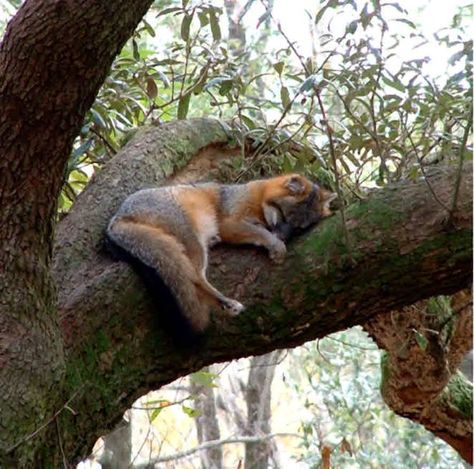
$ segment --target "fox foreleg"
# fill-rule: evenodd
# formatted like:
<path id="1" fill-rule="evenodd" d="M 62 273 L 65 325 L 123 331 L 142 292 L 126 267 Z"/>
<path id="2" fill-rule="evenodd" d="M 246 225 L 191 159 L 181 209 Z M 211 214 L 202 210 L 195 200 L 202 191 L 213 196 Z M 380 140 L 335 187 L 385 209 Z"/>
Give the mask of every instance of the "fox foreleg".
<path id="1" fill-rule="evenodd" d="M 274 234 L 267 229 L 261 222 L 249 220 L 240 220 L 228 219 L 220 226 L 220 234 L 223 241 L 233 244 L 252 244 L 257 246 L 261 246 L 268 250 L 269 256 L 275 263 L 282 263 L 286 254 L 286 247 L 284 242 Z"/>

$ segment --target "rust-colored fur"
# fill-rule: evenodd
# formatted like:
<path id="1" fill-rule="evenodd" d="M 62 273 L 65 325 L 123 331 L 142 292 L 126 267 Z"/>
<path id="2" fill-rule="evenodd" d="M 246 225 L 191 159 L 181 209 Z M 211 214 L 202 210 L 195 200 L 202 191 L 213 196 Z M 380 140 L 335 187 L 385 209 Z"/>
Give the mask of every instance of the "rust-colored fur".
<path id="1" fill-rule="evenodd" d="M 127 198 L 110 222 L 106 233 L 111 243 L 119 249 L 132 264 L 146 266 L 140 271 L 153 275 L 157 274 L 171 291 L 178 307 L 193 331 L 199 333 L 208 326 L 210 308 L 222 309 L 230 315 L 237 315 L 245 308 L 237 301 L 226 297 L 207 281 L 206 275 L 208 247 L 221 241 L 233 244 L 252 244 L 266 248 L 274 262 L 282 262 L 287 251 L 282 238 L 292 234 L 294 230 L 304 229 L 330 214 L 329 205 L 334 196 L 301 175 L 291 174 L 268 179 L 254 181 L 240 185 L 223 185 L 211 183 L 192 185 L 179 185 L 139 191 Z M 153 289 L 153 280 L 149 284 Z"/>

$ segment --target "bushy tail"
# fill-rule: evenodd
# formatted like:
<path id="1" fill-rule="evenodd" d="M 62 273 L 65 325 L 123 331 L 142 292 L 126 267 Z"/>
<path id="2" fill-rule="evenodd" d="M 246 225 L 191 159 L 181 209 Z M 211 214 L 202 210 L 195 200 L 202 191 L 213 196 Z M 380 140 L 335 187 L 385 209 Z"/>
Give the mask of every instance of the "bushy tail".
<path id="1" fill-rule="evenodd" d="M 146 285 L 147 289 L 164 313 L 163 318 L 174 338 L 182 344 L 193 344 L 208 325 L 210 315 L 209 306 L 199 298 L 194 281 L 197 275 L 196 270 L 185 253 L 183 245 L 173 237 L 159 229 L 138 223 L 125 221 L 117 221 L 107 228 L 106 237 L 107 246 L 114 256 L 129 263 L 140 276 Z"/>

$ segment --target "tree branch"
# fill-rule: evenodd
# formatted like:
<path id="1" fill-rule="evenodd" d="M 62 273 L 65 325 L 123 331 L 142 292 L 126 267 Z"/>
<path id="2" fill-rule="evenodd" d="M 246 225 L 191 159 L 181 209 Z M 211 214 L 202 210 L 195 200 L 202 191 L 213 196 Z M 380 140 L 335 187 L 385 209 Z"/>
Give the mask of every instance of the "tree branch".
<path id="1" fill-rule="evenodd" d="M 208 441 L 196 447 L 170 455 L 153 458 L 142 467 L 149 467 L 150 464 L 156 464 L 164 462 L 173 461 L 191 456 L 197 452 L 206 450 L 228 444 L 249 443 L 261 443 L 279 436 L 286 437 L 290 436 L 293 437 L 301 438 L 301 435 L 290 433 L 276 433 L 272 434 L 268 434 L 260 436 L 242 436 L 225 439 L 213 440 Z"/>
<path id="2" fill-rule="evenodd" d="M 376 341 L 379 346 L 387 351 L 382 363 L 382 395 L 388 406 L 398 414 L 420 423 L 457 450 L 464 459 L 472 464 L 472 385 L 457 370 L 463 357 L 472 347 L 472 295 L 470 291 L 460 291 L 453 296 L 450 303 L 447 297 L 432 298 L 404 308 L 389 315 L 380 315 L 367 322 L 364 327 Z"/>
<path id="3" fill-rule="evenodd" d="M 64 442 L 65 451 L 85 454 L 94 436 L 104 431 L 90 415 L 101 401 L 101 420 L 106 427 L 112 425 L 138 396 L 208 364 L 294 346 L 368 320 L 376 314 L 393 310 L 438 293 L 451 293 L 470 284 L 472 247 L 471 178 L 468 173 L 461 180 L 459 202 L 454 214 L 451 232 L 444 229 L 445 213 L 432 197 L 424 181 L 406 182 L 374 192 L 367 200 L 347 208 L 347 227 L 353 243 L 351 253 L 344 242 L 340 217 L 333 217 L 307 235 L 290 244 L 288 258 L 282 266 L 272 265 L 264 253 L 251 248 L 217 247 L 211 255 L 210 280 L 224 292 L 241 300 L 249 308 L 240 317 L 229 320 L 216 316 L 201 348 L 191 353 L 177 349 L 160 327 L 160 305 L 153 305 L 138 279 L 127 265 L 111 260 L 102 247 L 103 231 L 109 219 L 125 196 L 142 187 L 172 182 L 230 178 L 228 161 L 241 150 L 227 145 L 227 136 L 218 121 L 209 118 L 171 123 L 155 128 L 142 129 L 132 141 L 112 159 L 78 199 L 71 213 L 60 223 L 55 252 L 55 277 L 58 283 L 61 328 L 67 353 L 67 376 L 71 391 L 84 382 L 94 382 L 90 392 L 84 395 L 80 413 L 74 419 L 63 412 L 61 428 L 72 428 L 76 439 Z M 455 172 L 452 168 L 436 168 L 429 179 L 439 198 L 451 201 Z M 90 436 L 80 449 L 77 434 Z"/>

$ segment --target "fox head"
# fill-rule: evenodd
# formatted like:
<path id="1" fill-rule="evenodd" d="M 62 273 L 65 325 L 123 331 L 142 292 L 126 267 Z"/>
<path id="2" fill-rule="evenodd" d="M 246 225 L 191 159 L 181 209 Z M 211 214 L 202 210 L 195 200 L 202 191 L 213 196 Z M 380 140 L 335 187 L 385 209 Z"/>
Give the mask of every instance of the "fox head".
<path id="1" fill-rule="evenodd" d="M 272 205 L 277 210 L 273 215 L 273 231 L 282 238 L 286 239 L 292 235 L 297 234 L 314 225 L 327 216 L 331 215 L 330 204 L 337 196 L 335 193 L 325 190 L 305 177 L 298 174 L 292 174 L 284 177 L 283 182 L 284 195 L 273 200 Z"/>

